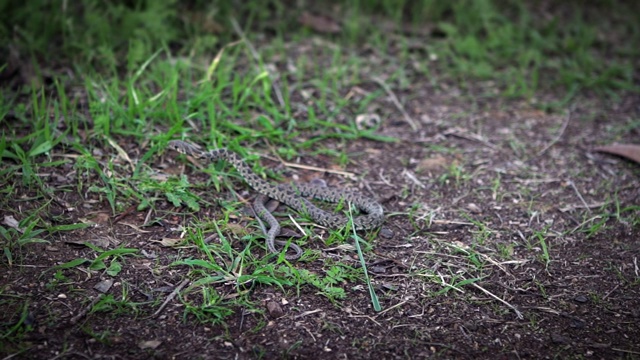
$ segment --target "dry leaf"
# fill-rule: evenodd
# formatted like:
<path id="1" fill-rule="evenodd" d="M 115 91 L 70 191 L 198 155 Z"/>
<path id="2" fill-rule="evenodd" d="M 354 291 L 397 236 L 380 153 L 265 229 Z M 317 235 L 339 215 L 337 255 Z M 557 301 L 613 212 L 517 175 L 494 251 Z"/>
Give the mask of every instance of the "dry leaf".
<path id="1" fill-rule="evenodd" d="M 98 212 L 87 216 L 87 219 L 80 219 L 84 222 L 82 223 L 87 223 L 89 222 L 97 224 L 108 224 L 110 221 L 110 216 L 108 213 L 102 212 Z"/>
<path id="2" fill-rule="evenodd" d="M 142 349 L 155 349 L 162 344 L 162 342 L 158 340 L 150 340 L 148 341 L 142 341 L 138 343 L 139 348 Z"/>
<path id="3" fill-rule="evenodd" d="M 247 228 L 239 224 L 235 223 L 227 223 L 226 225 L 226 229 L 230 231 L 235 235 L 240 237 L 244 236 L 248 234 Z"/>
<path id="4" fill-rule="evenodd" d="M 163 238 L 160 242 L 163 246 L 167 247 L 171 247 L 175 246 L 185 240 L 178 238 L 175 239 L 171 238 Z"/>
<path id="5" fill-rule="evenodd" d="M 93 288 L 98 291 L 102 293 L 106 293 L 112 286 L 114 282 L 113 280 L 109 279 L 101 281 L 100 282 L 96 284 Z"/>
<path id="6" fill-rule="evenodd" d="M 614 145 L 597 147 L 593 150 L 597 151 L 617 155 L 631 160 L 635 162 L 640 164 L 640 145 L 626 144 L 616 144 Z"/>
<path id="7" fill-rule="evenodd" d="M 24 229 L 23 229 L 19 227 L 19 222 L 11 215 L 7 215 L 9 216 L 4 216 L 4 218 L 3 223 L 8 226 L 15 229 L 16 230 L 21 233 L 24 233 Z"/>
<path id="8" fill-rule="evenodd" d="M 112 139 L 108 137 L 107 138 L 107 139 L 110 145 L 115 149 L 119 156 L 121 158 L 128 162 L 131 167 L 132 171 L 135 171 L 135 166 L 126 151 L 121 147 Z"/>
<path id="9" fill-rule="evenodd" d="M 417 166 L 417 172 L 421 172 L 426 170 L 429 171 L 446 168 L 448 166 L 449 162 L 446 157 L 442 156 L 433 157 L 421 160 Z"/>
<path id="10" fill-rule="evenodd" d="M 302 25 L 307 26 L 316 31 L 322 33 L 339 33 L 341 30 L 341 26 L 334 20 L 329 17 L 320 15 L 315 15 L 305 11 L 301 15 L 298 20 Z"/>
<path id="11" fill-rule="evenodd" d="M 83 238 L 71 239 L 65 240 L 65 243 L 85 246 L 87 242 L 93 245 L 102 249 L 108 249 L 112 243 L 117 243 L 116 239 L 105 237 L 96 237 L 87 240 Z"/>

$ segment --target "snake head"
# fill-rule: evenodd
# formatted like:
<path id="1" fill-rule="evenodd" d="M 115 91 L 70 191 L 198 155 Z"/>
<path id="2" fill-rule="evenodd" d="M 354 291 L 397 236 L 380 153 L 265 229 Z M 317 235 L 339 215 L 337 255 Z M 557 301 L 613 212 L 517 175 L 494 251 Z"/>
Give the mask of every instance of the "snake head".
<path id="1" fill-rule="evenodd" d="M 180 153 L 191 156 L 200 157 L 199 154 L 202 152 L 198 146 L 191 144 L 181 140 L 171 140 L 167 146 L 171 149 Z"/>
<path id="2" fill-rule="evenodd" d="M 173 150 L 186 155 L 185 146 L 187 144 L 180 140 L 172 140 L 168 143 L 167 147 Z"/>

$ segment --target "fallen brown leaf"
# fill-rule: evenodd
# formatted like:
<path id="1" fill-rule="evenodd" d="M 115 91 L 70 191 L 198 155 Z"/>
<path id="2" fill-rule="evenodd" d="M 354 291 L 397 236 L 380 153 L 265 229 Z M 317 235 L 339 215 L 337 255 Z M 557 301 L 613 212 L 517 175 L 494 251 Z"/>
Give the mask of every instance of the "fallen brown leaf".
<path id="1" fill-rule="evenodd" d="M 635 162 L 640 164 L 640 145 L 628 144 L 616 144 L 614 145 L 597 147 L 593 150 L 597 151 L 617 155 L 631 160 Z"/>
<path id="2" fill-rule="evenodd" d="M 160 242 L 162 246 L 168 247 L 172 247 L 175 246 L 184 241 L 184 239 L 176 238 L 163 238 Z"/>
<path id="3" fill-rule="evenodd" d="M 3 224 L 15 229 L 16 230 L 21 233 L 24 233 L 24 229 L 20 227 L 19 226 L 19 221 L 18 221 L 11 215 L 5 215 L 4 217 Z"/>
<path id="4" fill-rule="evenodd" d="M 235 235 L 241 237 L 246 235 L 249 233 L 246 227 L 236 223 L 227 223 L 226 225 L 226 229 L 230 231 Z"/>
<path id="5" fill-rule="evenodd" d="M 155 349 L 162 344 L 162 341 L 156 340 L 149 340 L 147 341 L 142 341 L 138 343 L 138 347 L 141 349 Z"/>
<path id="6" fill-rule="evenodd" d="M 298 20 L 302 25 L 307 26 L 316 31 L 322 33 L 339 33 L 341 30 L 341 26 L 334 20 L 327 16 L 315 15 L 305 11 L 300 16 Z"/>
<path id="7" fill-rule="evenodd" d="M 421 160 L 417 166 L 418 172 L 429 171 L 446 168 L 450 162 L 446 157 L 442 156 L 437 156 L 428 158 Z"/>

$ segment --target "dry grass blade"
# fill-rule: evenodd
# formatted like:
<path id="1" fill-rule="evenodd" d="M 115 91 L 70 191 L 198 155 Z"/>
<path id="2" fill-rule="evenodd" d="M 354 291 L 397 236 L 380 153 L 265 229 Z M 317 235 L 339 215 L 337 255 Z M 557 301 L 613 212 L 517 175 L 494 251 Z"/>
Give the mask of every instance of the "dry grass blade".
<path id="1" fill-rule="evenodd" d="M 390 98 L 396 107 L 401 113 L 404 119 L 411 127 L 414 132 L 420 129 L 419 124 L 412 119 L 412 118 L 407 112 L 395 94 L 387 84 L 379 77 L 373 76 L 372 80 L 378 84 L 383 88 Z"/>
<path id="2" fill-rule="evenodd" d="M 470 283 L 475 287 L 491 297 L 495 299 L 504 304 L 513 310 L 518 318 L 518 319 L 522 320 L 524 318 L 521 312 L 512 305 L 482 287 L 478 285 L 474 282 Z"/>
<path id="3" fill-rule="evenodd" d="M 553 140 L 537 153 L 537 156 L 540 156 L 560 140 L 564 133 L 571 119 L 572 112 L 570 108 L 567 111 L 567 116 L 566 116 L 559 133 L 558 134 Z"/>
<path id="4" fill-rule="evenodd" d="M 163 303 L 150 317 L 154 317 L 161 313 L 166 306 L 172 299 L 176 297 L 178 293 L 184 286 L 188 284 L 190 280 L 188 279 L 184 279 L 167 297 Z"/>

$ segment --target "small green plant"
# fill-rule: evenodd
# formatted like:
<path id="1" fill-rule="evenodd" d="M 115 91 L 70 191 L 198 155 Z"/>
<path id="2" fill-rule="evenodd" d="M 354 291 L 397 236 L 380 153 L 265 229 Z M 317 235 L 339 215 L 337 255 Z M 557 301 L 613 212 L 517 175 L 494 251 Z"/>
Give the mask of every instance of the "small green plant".
<path id="1" fill-rule="evenodd" d="M 104 313 L 108 313 L 113 316 L 132 315 L 137 315 L 140 310 L 140 304 L 131 301 L 128 294 L 127 284 L 123 284 L 122 290 L 122 294 L 117 298 L 112 294 L 101 295 L 101 298 L 90 308 L 89 314 Z"/>
<path id="2" fill-rule="evenodd" d="M 551 261 L 549 251 L 549 247 L 547 243 L 547 239 L 545 236 L 546 232 L 547 234 L 547 229 L 545 229 L 541 231 L 535 231 L 533 237 L 534 235 L 537 239 L 540 245 L 542 251 L 541 256 L 542 260 L 544 263 L 547 270 L 550 262 Z"/>
<path id="3" fill-rule="evenodd" d="M 179 179 L 173 178 L 161 182 L 149 180 L 142 183 L 139 190 L 143 193 L 155 193 L 157 192 L 163 194 L 173 206 L 178 207 L 185 205 L 192 211 L 199 211 L 200 207 L 199 203 L 201 200 L 198 196 L 189 191 L 190 185 L 186 176 L 187 175 L 182 175 Z M 152 201 L 157 200 L 152 197 L 150 198 L 144 198 L 139 207 L 140 210 L 147 208 L 152 205 Z"/>
<path id="4" fill-rule="evenodd" d="M 477 244 L 483 246 L 485 245 L 486 241 L 490 239 L 494 235 L 495 231 L 491 229 L 484 223 L 471 217 L 468 213 L 462 213 L 461 216 L 467 220 L 475 225 L 479 229 L 474 231 L 473 230 L 474 235 L 474 239 Z"/>
<path id="5" fill-rule="evenodd" d="M 335 279 L 325 277 L 321 277 L 305 269 L 300 269 L 298 272 L 300 279 L 309 284 L 310 284 L 318 289 L 320 294 L 324 296 L 334 303 L 338 300 L 342 300 L 347 296 L 343 288 L 333 286 Z"/>
<path id="6" fill-rule="evenodd" d="M 219 324 L 223 324 L 226 318 L 227 317 L 233 314 L 233 305 L 230 301 L 225 301 L 215 288 L 205 286 L 200 289 L 201 297 L 201 304 L 195 305 L 188 301 L 182 299 L 185 304 L 184 320 L 187 321 L 187 315 L 194 315 L 199 322 L 206 323 L 214 325 Z"/>
<path id="7" fill-rule="evenodd" d="M 497 243 L 496 246 L 501 256 L 505 259 L 511 259 L 513 256 L 514 252 L 514 248 L 513 244 L 509 243 Z"/>
<path id="8" fill-rule="evenodd" d="M 0 340 L 6 340 L 14 338 L 20 338 L 24 334 L 30 332 L 32 329 L 32 320 L 28 320 L 31 315 L 29 313 L 29 302 L 25 301 L 22 306 L 19 319 L 9 327 L 4 329 L 4 330 L 0 335 Z"/>
<path id="9" fill-rule="evenodd" d="M 62 270 L 63 269 L 58 269 L 53 275 L 53 276 L 49 281 L 46 286 L 47 290 L 52 291 L 54 291 L 59 285 L 70 283 L 70 281 L 64 274 Z"/>
<path id="10" fill-rule="evenodd" d="M 106 273 L 111 276 L 117 276 L 122 269 L 119 261 L 123 256 L 137 253 L 139 249 L 125 248 L 119 248 L 105 251 L 89 243 L 84 243 L 99 254 L 96 258 L 92 260 L 85 258 L 78 258 L 54 267 L 55 270 L 70 269 L 78 267 L 78 266 L 87 265 L 88 269 L 94 271 L 98 271 L 105 270 Z M 113 257 L 110 262 L 107 260 L 111 257 Z"/>

